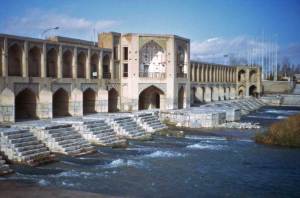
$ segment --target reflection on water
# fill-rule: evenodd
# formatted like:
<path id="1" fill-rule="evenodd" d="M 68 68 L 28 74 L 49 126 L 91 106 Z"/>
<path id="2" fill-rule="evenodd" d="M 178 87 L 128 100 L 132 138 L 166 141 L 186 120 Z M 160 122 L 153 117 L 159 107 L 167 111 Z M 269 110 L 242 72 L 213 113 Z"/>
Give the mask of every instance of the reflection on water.
<path id="1" fill-rule="evenodd" d="M 130 143 L 129 148 L 123 149 L 98 148 L 98 153 L 78 158 L 62 156 L 60 162 L 51 164 L 38 168 L 30 168 L 16 165 L 16 174 L 4 179 L 21 180 L 25 182 L 34 182 L 42 186 L 49 186 L 115 195 L 120 195 L 140 197 L 189 197 L 210 196 L 251 197 L 255 196 L 272 197 L 295 197 L 300 196 L 300 149 L 292 149 L 258 145 L 250 138 L 254 135 L 254 131 L 248 130 L 241 131 L 232 129 L 223 130 L 217 129 L 205 135 L 197 133 L 188 134 L 185 138 L 163 137 L 155 137 L 153 141 L 141 142 L 135 141 Z M 258 122 L 264 126 L 267 126 L 278 119 L 278 116 L 287 116 L 299 112 L 300 109 L 283 107 L 273 108 L 268 107 L 262 109 L 243 118 L 243 120 Z"/>

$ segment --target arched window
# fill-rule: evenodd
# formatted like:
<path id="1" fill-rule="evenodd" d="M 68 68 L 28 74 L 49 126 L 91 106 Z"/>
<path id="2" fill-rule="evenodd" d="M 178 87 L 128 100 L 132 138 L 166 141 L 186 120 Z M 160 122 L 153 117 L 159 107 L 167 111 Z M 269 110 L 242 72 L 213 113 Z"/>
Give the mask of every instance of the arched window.
<path id="1" fill-rule="evenodd" d="M 102 69 L 103 75 L 102 75 L 104 79 L 109 79 L 111 78 L 110 67 L 110 56 L 106 54 L 103 58 L 102 62 L 103 60 L 102 66 L 103 68 Z"/>
<path id="2" fill-rule="evenodd" d="M 40 48 L 39 48 L 35 46 L 29 50 L 28 59 L 28 73 L 29 77 L 38 77 L 40 76 L 41 60 L 41 52 Z"/>
<path id="3" fill-rule="evenodd" d="M 91 56 L 90 67 L 91 69 L 90 78 L 94 79 L 98 77 L 99 73 L 98 71 L 99 57 L 96 53 Z"/>
<path id="4" fill-rule="evenodd" d="M 72 59 L 73 55 L 71 51 L 69 50 L 68 50 L 63 53 L 63 65 L 62 74 L 63 78 L 72 78 Z"/>
<path id="5" fill-rule="evenodd" d="M 46 69 L 46 73 L 47 77 L 57 77 L 57 63 L 58 57 L 57 50 L 54 48 L 50 49 L 47 53 L 47 57 L 46 64 L 47 64 Z"/>
<path id="6" fill-rule="evenodd" d="M 166 55 L 164 50 L 159 44 L 152 40 L 147 43 L 141 48 L 140 53 L 140 67 L 139 69 L 140 73 L 140 77 L 154 77 L 156 73 L 157 74 L 164 73 L 166 72 Z"/>
<path id="7" fill-rule="evenodd" d="M 84 52 L 80 52 L 77 56 L 77 78 L 85 78 L 85 74 L 86 72 L 85 70 L 86 66 L 85 68 L 86 62 L 86 54 Z"/>
<path id="8" fill-rule="evenodd" d="M 11 76 L 22 76 L 22 51 L 21 47 L 17 44 L 13 44 L 13 45 L 9 47 L 8 52 L 8 75 Z"/>

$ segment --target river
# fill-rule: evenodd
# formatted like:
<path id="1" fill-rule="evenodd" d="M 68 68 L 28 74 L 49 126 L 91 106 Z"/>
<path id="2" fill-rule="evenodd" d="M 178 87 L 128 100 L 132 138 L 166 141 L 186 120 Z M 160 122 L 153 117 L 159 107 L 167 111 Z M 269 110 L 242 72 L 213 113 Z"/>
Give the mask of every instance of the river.
<path id="1" fill-rule="evenodd" d="M 13 166 L 17 173 L 0 179 L 4 180 L 19 181 L 26 183 L 33 183 L 38 185 L 120 196 L 141 197 L 258 197 L 300 197 L 300 149 L 286 148 L 256 144 L 252 139 L 256 131 L 254 130 L 215 129 L 204 132 L 190 132 L 183 138 L 157 136 L 151 141 L 132 141 L 128 148 L 113 149 L 98 147 L 96 154 L 75 158 L 60 156 L 58 162 L 36 168 L 32 168 L 24 166 Z M 264 128 L 274 122 L 296 113 L 300 113 L 300 108 L 292 107 L 265 107 L 242 118 L 242 121 L 259 122 Z"/>

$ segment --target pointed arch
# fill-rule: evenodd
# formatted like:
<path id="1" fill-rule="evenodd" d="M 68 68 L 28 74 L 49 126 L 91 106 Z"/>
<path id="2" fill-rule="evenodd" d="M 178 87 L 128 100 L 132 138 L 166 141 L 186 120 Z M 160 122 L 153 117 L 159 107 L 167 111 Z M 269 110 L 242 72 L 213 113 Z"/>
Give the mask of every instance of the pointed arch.
<path id="1" fill-rule="evenodd" d="M 18 93 L 15 98 L 15 120 L 33 119 L 37 119 L 37 97 L 33 91 L 27 88 L 25 88 L 25 89 Z"/>
<path id="2" fill-rule="evenodd" d="M 63 62 L 62 75 L 63 78 L 72 78 L 72 62 L 73 54 L 70 50 L 66 50 L 63 54 L 62 61 Z"/>
<path id="3" fill-rule="evenodd" d="M 139 102 L 138 100 L 139 106 L 139 110 L 148 109 L 159 109 L 163 107 L 162 102 L 163 104 L 165 95 L 163 91 L 157 87 L 153 85 L 151 85 L 140 92 L 139 97 Z"/>
<path id="4" fill-rule="evenodd" d="M 83 114 L 88 114 L 95 113 L 96 111 L 96 93 L 93 89 L 90 88 L 86 89 L 83 93 Z"/>
<path id="5" fill-rule="evenodd" d="M 29 50 L 28 57 L 28 76 L 31 77 L 40 77 L 41 63 L 41 50 L 36 45 Z"/>
<path id="6" fill-rule="evenodd" d="M 50 48 L 52 49 L 48 50 L 46 58 L 46 73 L 47 77 L 51 77 L 53 78 L 57 77 L 57 68 L 58 54 L 57 50 L 54 48 Z"/>
<path id="7" fill-rule="evenodd" d="M 9 47 L 8 52 L 8 76 L 22 76 L 22 49 L 19 44 L 16 43 Z"/>
<path id="8" fill-rule="evenodd" d="M 99 62 L 99 55 L 96 53 L 95 53 L 91 56 L 90 67 L 91 69 L 90 78 L 93 79 L 97 78 L 99 74 L 98 68 Z"/>
<path id="9" fill-rule="evenodd" d="M 86 55 L 82 50 L 77 56 L 77 78 L 85 78 L 86 76 Z"/>
<path id="10" fill-rule="evenodd" d="M 118 112 L 119 110 L 118 106 L 119 104 L 119 95 L 116 89 L 112 88 L 108 91 L 108 112 Z"/>
<path id="11" fill-rule="evenodd" d="M 59 117 L 66 116 L 70 116 L 69 109 L 69 95 L 67 91 L 62 88 L 60 88 L 53 94 L 52 103 L 53 117 Z"/>

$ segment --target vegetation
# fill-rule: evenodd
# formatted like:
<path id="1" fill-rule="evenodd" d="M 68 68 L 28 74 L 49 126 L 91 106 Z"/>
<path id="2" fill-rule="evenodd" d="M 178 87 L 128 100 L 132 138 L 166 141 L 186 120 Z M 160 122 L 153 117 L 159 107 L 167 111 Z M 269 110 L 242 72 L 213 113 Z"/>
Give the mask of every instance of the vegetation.
<path id="1" fill-rule="evenodd" d="M 267 133 L 260 133 L 256 135 L 255 140 L 258 143 L 283 146 L 292 147 L 300 147 L 300 114 L 296 115 L 291 116 L 284 120 L 278 122 L 271 125 L 266 132 Z"/>

